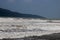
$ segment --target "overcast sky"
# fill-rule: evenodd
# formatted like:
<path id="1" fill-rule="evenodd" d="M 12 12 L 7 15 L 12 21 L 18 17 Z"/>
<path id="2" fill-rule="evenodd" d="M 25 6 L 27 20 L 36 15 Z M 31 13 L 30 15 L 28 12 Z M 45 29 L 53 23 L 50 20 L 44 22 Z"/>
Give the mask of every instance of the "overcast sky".
<path id="1" fill-rule="evenodd" d="M 7 9 L 18 12 L 29 14 L 39 15 L 42 16 L 49 18 L 60 18 L 60 0 L 0 0 L 0 8 L 4 8 Z"/>

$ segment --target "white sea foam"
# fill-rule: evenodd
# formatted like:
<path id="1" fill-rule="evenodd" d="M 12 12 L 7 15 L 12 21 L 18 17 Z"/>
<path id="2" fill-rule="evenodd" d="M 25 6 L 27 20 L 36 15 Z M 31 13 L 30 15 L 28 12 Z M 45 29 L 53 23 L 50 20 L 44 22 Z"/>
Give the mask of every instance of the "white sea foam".
<path id="1" fill-rule="evenodd" d="M 27 36 L 31 36 L 35 35 L 39 36 L 53 33 L 59 33 L 60 31 L 60 23 L 57 22 L 59 21 L 60 21 L 60 20 L 53 20 L 52 21 L 54 21 L 54 22 L 49 22 L 47 22 L 51 20 L 44 20 L 40 19 L 25 19 L 19 18 L 21 19 L 13 18 L 0 18 L 0 38 L 21 38 Z M 55 22 L 56 22 L 57 23 L 53 23 Z M 20 30 L 20 31 L 19 32 L 19 30 Z"/>

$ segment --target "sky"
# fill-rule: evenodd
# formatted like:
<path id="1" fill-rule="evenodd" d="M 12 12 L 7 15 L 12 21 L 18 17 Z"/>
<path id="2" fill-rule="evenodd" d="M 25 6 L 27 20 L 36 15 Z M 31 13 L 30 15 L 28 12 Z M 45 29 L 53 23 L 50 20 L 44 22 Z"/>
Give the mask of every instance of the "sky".
<path id="1" fill-rule="evenodd" d="M 27 14 L 39 15 L 47 18 L 60 18 L 60 0 L 0 0 L 0 8 L 9 9 L 9 10 L 22 13 Z"/>

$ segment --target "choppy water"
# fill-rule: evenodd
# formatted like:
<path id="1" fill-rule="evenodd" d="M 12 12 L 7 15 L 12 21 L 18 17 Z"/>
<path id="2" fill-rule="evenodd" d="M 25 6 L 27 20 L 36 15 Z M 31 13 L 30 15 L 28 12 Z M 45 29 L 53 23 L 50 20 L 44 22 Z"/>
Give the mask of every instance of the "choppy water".
<path id="1" fill-rule="evenodd" d="M 27 36 L 32 36 L 37 35 L 35 36 L 47 35 L 45 34 L 49 35 L 48 34 L 56 33 L 60 32 L 60 23 L 47 23 L 43 22 L 45 23 L 35 22 L 1 22 L 0 25 L 0 38 L 22 38 L 26 36 L 29 37 Z"/>

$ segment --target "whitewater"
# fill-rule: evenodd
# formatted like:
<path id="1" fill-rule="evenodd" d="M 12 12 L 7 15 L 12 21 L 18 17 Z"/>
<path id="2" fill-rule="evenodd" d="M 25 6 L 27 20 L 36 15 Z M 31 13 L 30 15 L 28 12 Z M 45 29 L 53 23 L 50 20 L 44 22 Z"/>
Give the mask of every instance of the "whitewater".
<path id="1" fill-rule="evenodd" d="M 54 33 L 60 33 L 60 22 L 59 24 L 60 20 L 52 20 L 52 21 L 54 22 L 49 22 L 47 21 L 51 21 L 51 20 L 47 20 L 37 19 L 25 19 L 19 18 L 21 19 L 11 18 L 0 18 L 0 39 L 5 38 L 21 38 L 31 36 L 37 36 L 48 35 Z M 2 19 L 3 19 L 3 20 L 2 21 Z"/>

